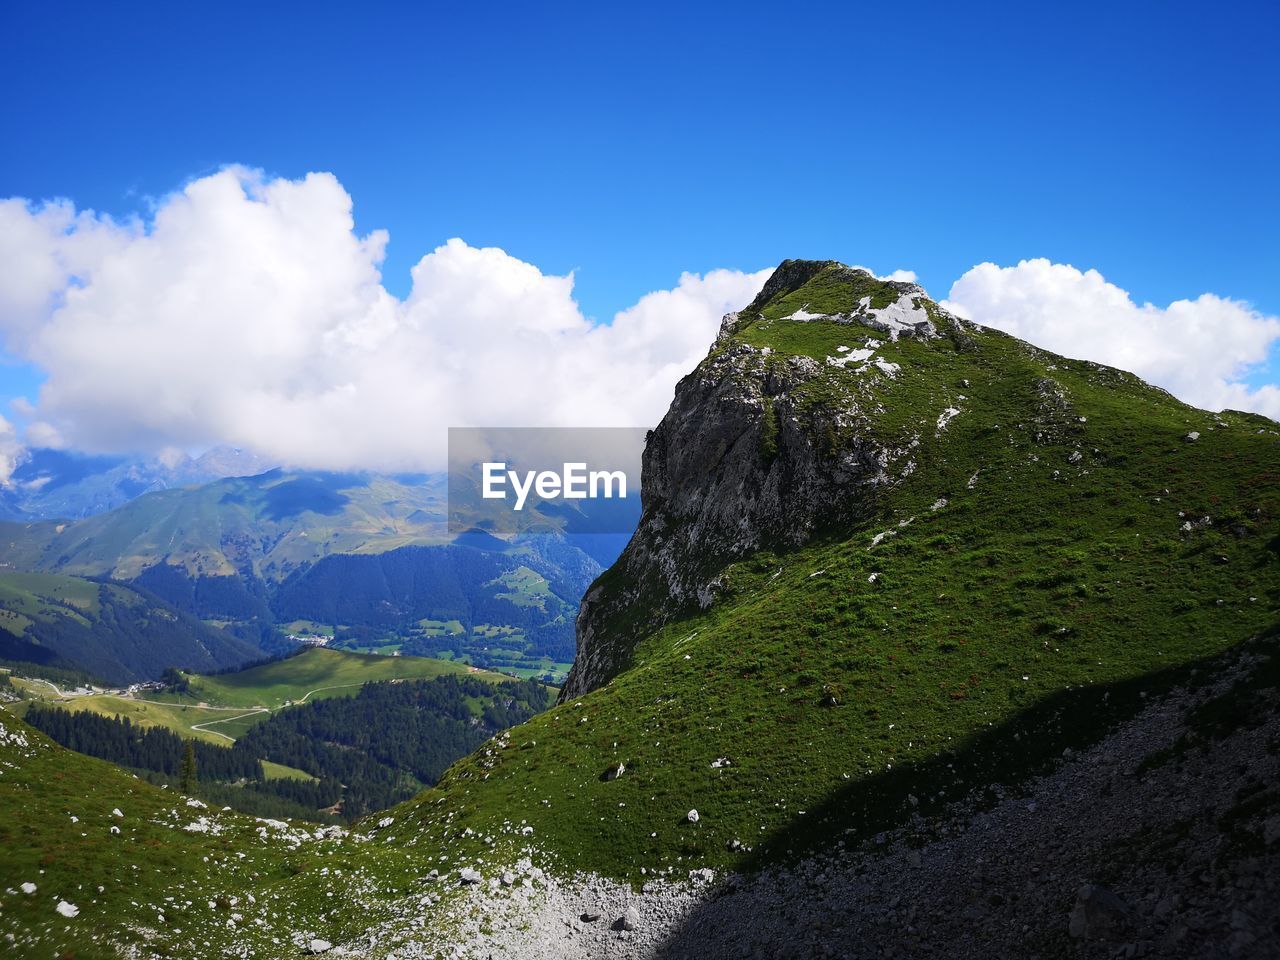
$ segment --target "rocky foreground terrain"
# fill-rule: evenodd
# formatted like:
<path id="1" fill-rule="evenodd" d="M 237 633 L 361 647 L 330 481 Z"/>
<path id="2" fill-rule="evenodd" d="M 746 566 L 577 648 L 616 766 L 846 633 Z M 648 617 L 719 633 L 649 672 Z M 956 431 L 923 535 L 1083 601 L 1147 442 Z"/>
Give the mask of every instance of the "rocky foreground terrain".
<path id="1" fill-rule="evenodd" d="M 1177 688 L 1089 751 L 1065 755 L 1056 770 L 1015 792 L 996 787 L 949 808 L 944 818 L 915 821 L 858 847 L 833 839 L 832 853 L 747 878 L 693 870 L 687 883 L 650 882 L 640 892 L 593 876 L 559 883 L 525 861 L 522 873 L 480 879 L 451 910 L 449 941 L 436 943 L 429 934 L 400 941 L 390 954 L 397 957 L 662 958 L 910 957 L 985 958 L 1125 957 L 1280 958 L 1280 714 L 1276 709 L 1280 662 L 1255 649 L 1242 654 L 1205 686 Z M 334 951 L 354 955 L 387 947 L 375 933 L 367 942 Z"/>

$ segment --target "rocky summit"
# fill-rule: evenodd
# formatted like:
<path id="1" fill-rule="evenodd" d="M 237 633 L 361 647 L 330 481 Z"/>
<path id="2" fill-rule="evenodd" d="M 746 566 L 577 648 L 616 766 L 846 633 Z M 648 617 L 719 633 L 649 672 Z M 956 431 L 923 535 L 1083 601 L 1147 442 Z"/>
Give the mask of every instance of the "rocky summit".
<path id="1" fill-rule="evenodd" d="M 348 831 L 322 832 L 185 807 L 182 798 L 55 747 L 7 716 L 0 746 L 0 832 L 6 847 L 41 850 L 0 863 L 0 930 L 27 955 L 293 957 L 309 952 L 362 957 L 1280 956 L 1280 794 L 1275 790 L 1280 626 L 1280 425 L 1254 414 L 1198 411 L 1123 371 L 1050 353 L 945 310 L 922 290 L 831 261 L 785 261 L 751 304 L 727 317 L 705 360 L 679 383 L 671 408 L 649 437 L 643 464 L 643 518 L 626 552 L 588 589 L 577 618 L 577 661 L 555 707 L 492 739 L 417 797 Z"/>
<path id="2" fill-rule="evenodd" d="M 763 548 L 792 549 L 806 544 L 819 530 L 847 528 L 874 515 L 885 495 L 914 469 L 920 435 L 900 436 L 876 428 L 885 404 L 909 402 L 892 388 L 901 371 L 898 341 L 908 339 L 930 351 L 949 353 L 973 349 L 972 326 L 946 312 L 914 284 L 878 280 L 866 271 L 833 262 L 786 261 L 776 271 L 750 306 L 723 319 L 720 334 L 706 361 L 678 385 L 673 405 L 647 443 L 643 465 L 644 514 L 637 533 L 612 571 L 587 594 L 578 622 L 578 656 L 563 695 L 568 698 L 600 685 L 627 665 L 634 641 L 671 616 L 712 606 L 725 565 Z M 922 409 L 921 431 L 948 415 Z M 826 345 L 832 334 L 848 343 Z M 947 405 L 954 390 L 940 390 Z"/>

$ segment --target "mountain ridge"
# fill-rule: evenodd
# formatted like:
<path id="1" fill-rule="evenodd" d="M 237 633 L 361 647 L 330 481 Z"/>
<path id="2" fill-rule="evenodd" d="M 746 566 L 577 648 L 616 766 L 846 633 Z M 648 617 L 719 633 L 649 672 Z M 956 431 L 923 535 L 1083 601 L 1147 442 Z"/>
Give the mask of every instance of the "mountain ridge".
<path id="1" fill-rule="evenodd" d="M 494 750 L 458 763 L 435 790 L 410 803 L 410 830 L 468 850 L 449 837 L 462 826 L 480 834 L 518 815 L 567 866 L 635 880 L 637 863 L 660 872 L 691 864 L 730 870 L 789 856 L 777 843 L 816 808 L 860 838 L 906 812 L 912 770 L 954 770 L 952 791 L 1025 776 L 1016 745 L 1030 736 L 1061 749 L 1081 747 L 1064 691 L 1126 689 L 1155 693 L 1168 669 L 1192 663 L 1270 627 L 1280 598 L 1280 428 L 1263 417 L 1197 411 L 1124 371 L 1062 357 L 941 311 L 912 285 L 889 284 L 859 271 L 823 265 L 797 287 L 783 285 L 755 316 L 740 320 L 678 388 L 671 409 L 646 448 L 644 515 L 632 542 L 585 596 L 578 620 L 579 657 L 557 708 L 512 731 L 524 749 Z M 859 484 L 832 480 L 872 476 L 871 497 L 844 500 Z M 766 396 L 773 405 L 775 447 L 768 442 Z M 825 820 L 804 832 L 826 837 L 834 826 Z M 554 798 L 554 813 L 528 803 L 537 797 Z M 701 814 L 695 826 L 681 819 L 691 807 Z"/>
<path id="2" fill-rule="evenodd" d="M 1123 371 L 1088 361 L 1068 360 L 945 311 L 916 284 L 886 280 L 834 261 L 783 261 L 748 309 L 727 315 L 707 358 L 678 384 L 672 406 L 646 444 L 642 482 L 644 511 L 636 534 L 615 565 L 588 590 L 577 623 L 579 656 L 561 695 L 566 699 L 600 686 L 629 660 L 628 646 L 674 611 L 709 607 L 718 588 L 716 575 L 728 563 L 761 548 L 790 549 L 878 514 L 928 455 L 941 467 L 953 418 L 972 419 L 992 376 L 991 360 L 1020 370 L 1023 381 L 1012 425 L 992 417 L 984 443 L 998 433 L 1029 438 L 1033 446 L 1073 445 L 1062 467 L 1070 468 L 1088 456 L 1089 417 L 1076 408 L 1060 373 L 1072 372 L 1087 388 L 1130 392 L 1136 402 L 1159 403 L 1189 418 L 1194 409 Z M 940 500 L 979 482 L 977 461 L 963 488 L 953 479 L 937 487 Z M 1260 415 L 1223 412 L 1227 415 L 1266 431 L 1276 425 Z M 656 618 L 634 615 L 647 607 L 660 611 Z"/>

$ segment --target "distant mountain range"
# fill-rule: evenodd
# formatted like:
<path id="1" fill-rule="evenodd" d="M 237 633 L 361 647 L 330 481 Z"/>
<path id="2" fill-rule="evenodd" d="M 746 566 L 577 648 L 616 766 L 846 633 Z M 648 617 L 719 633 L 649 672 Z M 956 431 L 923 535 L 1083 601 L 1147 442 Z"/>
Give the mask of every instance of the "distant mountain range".
<path id="1" fill-rule="evenodd" d="M 113 509 L 145 493 L 205 483 L 219 478 L 259 474 L 273 465 L 249 451 L 228 447 L 216 447 L 194 458 L 182 452 L 158 460 L 84 454 L 43 448 L 30 449 L 14 471 L 7 486 L 0 487 L 0 519 L 19 520 L 44 519 L 80 519 Z"/>
<path id="2" fill-rule="evenodd" d="M 247 645 L 243 659 L 278 649 L 282 633 L 319 634 L 354 649 L 465 657 L 475 663 L 543 677 L 562 675 L 573 655 L 573 622 L 582 593 L 625 544 L 627 533 L 598 533 L 600 524 L 578 510 L 555 521 L 562 527 L 586 532 L 501 539 L 478 530 L 451 534 L 446 519 L 447 486 L 443 474 L 397 475 L 270 470 L 253 475 L 197 481 L 209 473 L 257 466 L 257 459 L 238 451 L 220 450 L 171 466 L 36 450 L 15 475 L 7 500 L 11 520 L 0 522 L 0 582 L 10 573 L 35 573 L 126 584 L 183 616 Z M 175 650 L 144 665 L 103 660 L 110 677 L 154 676 L 170 665 L 207 669 L 211 663 Z M 618 504 L 610 502 L 609 525 L 618 528 Z M 33 627 L 16 635 L 26 643 Z"/>
<path id="3" fill-rule="evenodd" d="M 279 582 L 301 567 L 334 553 L 370 553 L 412 544 L 441 544 L 450 541 L 444 522 L 444 487 L 440 477 L 394 478 L 375 475 L 270 471 L 255 476 L 219 479 L 199 486 L 176 487 L 145 493 L 113 509 L 72 522 L 47 520 L 4 526 L 0 548 L 16 566 L 129 581 L 160 561 L 183 569 L 191 578 L 238 576 Z"/>

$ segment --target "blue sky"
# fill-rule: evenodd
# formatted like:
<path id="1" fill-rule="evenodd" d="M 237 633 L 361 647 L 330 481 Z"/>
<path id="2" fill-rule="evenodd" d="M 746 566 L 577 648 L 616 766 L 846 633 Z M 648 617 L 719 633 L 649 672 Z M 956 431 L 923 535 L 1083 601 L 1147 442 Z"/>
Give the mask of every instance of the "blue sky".
<path id="1" fill-rule="evenodd" d="M 10 147 L 0 154 L 0 185 L 5 195 L 71 197 L 81 206 L 122 213 L 224 163 L 244 163 L 283 175 L 332 170 L 355 198 L 358 225 L 391 231 L 386 283 L 402 289 L 416 257 L 450 236 L 498 246 L 551 272 L 579 269 L 577 292 L 589 313 L 605 315 L 684 270 L 763 266 L 788 256 L 836 257 L 883 268 L 910 267 L 935 288 L 983 259 L 1003 263 L 1034 256 L 1098 268 L 1138 297 L 1160 302 L 1213 289 L 1280 312 L 1280 63 L 1280 14 L 1274 4 L 1228 4 L 1209 17 L 1201 4 L 964 5 L 944 4 L 725 5 L 491 4 L 344 4 L 76 4 L 16 1 L 5 5 L 0 71 L 6 92 L 0 110 Z"/>
<path id="2" fill-rule="evenodd" d="M 0 154 L 0 196 L 69 197 L 79 206 L 124 216 L 197 176 L 237 162 L 288 178 L 330 170 L 354 199 L 357 229 L 391 233 L 383 273 L 392 294 L 407 293 L 409 266 L 449 237 L 501 248 L 553 275 L 576 270 L 575 295 L 588 315 L 605 318 L 686 272 L 722 267 L 756 270 L 787 257 L 831 257 L 885 271 L 909 267 L 937 298 L 977 262 L 1011 265 L 1032 256 L 1099 270 L 1138 300 L 1160 304 L 1209 291 L 1280 314 L 1280 65 L 1280 15 L 1273 4 L 1024 4 L 359 4 L 107 4 L 13 1 L 0 11 L 0 119 L 8 146 Z M 5 396 L 30 391 L 36 373 L 0 367 Z M 1274 365 L 1250 373 L 1251 384 L 1280 380 Z"/>

